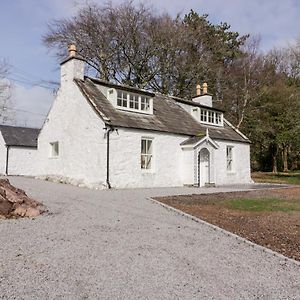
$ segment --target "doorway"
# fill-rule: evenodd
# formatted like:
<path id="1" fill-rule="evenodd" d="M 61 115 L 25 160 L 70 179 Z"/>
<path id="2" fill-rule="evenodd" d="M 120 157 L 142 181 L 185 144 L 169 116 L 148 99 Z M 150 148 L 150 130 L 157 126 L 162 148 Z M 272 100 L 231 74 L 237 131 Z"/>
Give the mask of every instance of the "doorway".
<path id="1" fill-rule="evenodd" d="M 198 162 L 199 160 L 198 169 L 198 186 L 201 187 L 205 186 L 206 183 L 210 183 L 210 154 L 207 148 L 203 148 L 199 153 Z"/>

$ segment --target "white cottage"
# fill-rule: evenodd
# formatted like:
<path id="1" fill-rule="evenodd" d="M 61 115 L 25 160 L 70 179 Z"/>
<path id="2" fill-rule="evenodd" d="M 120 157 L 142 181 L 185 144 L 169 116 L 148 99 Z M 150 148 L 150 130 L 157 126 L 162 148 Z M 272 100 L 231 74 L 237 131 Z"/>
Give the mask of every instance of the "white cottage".
<path id="1" fill-rule="evenodd" d="M 37 138 L 39 133 L 39 129 L 35 128 L 18 127 L 12 126 L 0 125 L 0 175 L 24 175 L 28 176 L 36 174 L 38 166 L 37 155 Z"/>
<path id="2" fill-rule="evenodd" d="M 77 56 L 74 47 L 70 47 L 70 55 L 61 65 L 61 85 L 56 98 L 38 137 L 38 167 L 30 174 L 79 185 L 100 188 L 168 187 L 188 185 L 197 186 L 218 185 L 251 182 L 250 173 L 250 141 L 225 119 L 222 110 L 212 107 L 212 97 L 207 92 L 207 86 L 203 85 L 202 93 L 199 85 L 197 89 L 197 96 L 190 100 L 182 99 L 151 92 L 122 85 L 118 85 L 84 76 L 84 60 Z"/>

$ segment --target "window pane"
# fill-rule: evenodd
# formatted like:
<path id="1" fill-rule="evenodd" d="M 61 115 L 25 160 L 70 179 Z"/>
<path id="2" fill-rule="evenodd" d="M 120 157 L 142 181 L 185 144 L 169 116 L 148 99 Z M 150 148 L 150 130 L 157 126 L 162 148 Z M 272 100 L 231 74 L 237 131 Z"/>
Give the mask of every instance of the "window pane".
<path id="1" fill-rule="evenodd" d="M 146 169 L 151 169 L 152 159 L 152 155 L 148 155 L 146 158 Z"/>
<path id="2" fill-rule="evenodd" d="M 147 144 L 146 152 L 147 151 L 146 153 L 148 154 L 152 154 L 152 140 L 146 140 Z"/>
<path id="3" fill-rule="evenodd" d="M 142 139 L 141 142 L 141 152 L 142 154 L 146 154 L 147 153 L 146 150 L 146 144 L 147 140 Z"/>
<path id="4" fill-rule="evenodd" d="M 232 148 L 231 146 L 227 146 L 226 151 L 227 167 L 227 171 L 232 171 L 233 160 L 232 153 Z"/>

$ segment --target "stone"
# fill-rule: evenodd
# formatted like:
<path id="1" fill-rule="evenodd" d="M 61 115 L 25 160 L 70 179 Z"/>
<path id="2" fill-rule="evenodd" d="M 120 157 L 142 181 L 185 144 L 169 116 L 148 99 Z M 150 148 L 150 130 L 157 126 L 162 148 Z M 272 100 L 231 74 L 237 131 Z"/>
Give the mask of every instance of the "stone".
<path id="1" fill-rule="evenodd" d="M 25 216 L 31 218 L 32 218 L 36 217 L 40 215 L 40 213 L 39 209 L 31 207 L 27 208 Z"/>
<path id="2" fill-rule="evenodd" d="M 20 206 L 17 206 L 13 212 L 13 214 L 19 216 L 23 217 L 25 216 L 27 211 L 27 207 L 22 205 L 18 205 Z"/>
<path id="3" fill-rule="evenodd" d="M 13 204 L 1 196 L 0 197 L 0 215 L 6 216 L 10 214 L 12 212 L 13 208 Z"/>

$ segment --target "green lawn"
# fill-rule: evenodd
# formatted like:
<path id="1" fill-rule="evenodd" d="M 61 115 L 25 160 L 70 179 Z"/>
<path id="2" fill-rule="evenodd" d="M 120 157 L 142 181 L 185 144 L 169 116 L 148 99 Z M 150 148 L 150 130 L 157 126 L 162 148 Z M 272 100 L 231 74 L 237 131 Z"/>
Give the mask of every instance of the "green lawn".
<path id="1" fill-rule="evenodd" d="M 264 173 L 258 172 L 256 173 L 252 173 L 252 178 L 255 182 L 264 183 L 278 183 L 293 184 L 300 185 L 300 174 L 299 172 L 295 173 L 296 172 L 286 173 L 280 173 L 276 174 L 272 173 Z"/>
<path id="2" fill-rule="evenodd" d="M 258 199 L 238 199 L 226 200 L 222 201 L 223 205 L 231 209 L 253 212 L 264 212 L 279 211 L 283 212 L 300 211 L 300 201 L 287 201 L 276 198 L 262 198 Z"/>

